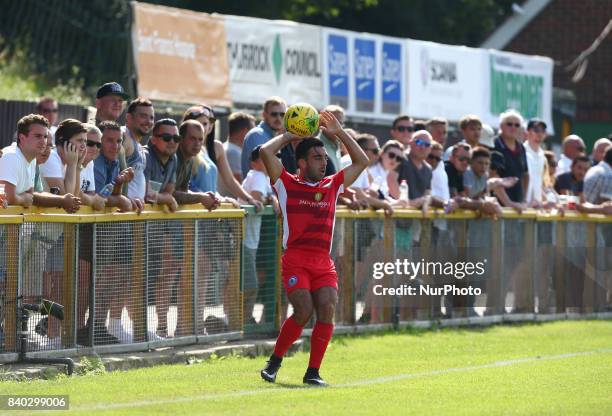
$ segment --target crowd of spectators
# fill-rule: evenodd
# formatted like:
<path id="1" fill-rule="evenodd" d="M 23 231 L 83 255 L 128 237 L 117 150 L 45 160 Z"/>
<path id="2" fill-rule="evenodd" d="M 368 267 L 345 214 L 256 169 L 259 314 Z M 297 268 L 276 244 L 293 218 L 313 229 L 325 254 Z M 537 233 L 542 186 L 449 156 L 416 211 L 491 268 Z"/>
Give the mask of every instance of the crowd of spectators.
<path id="1" fill-rule="evenodd" d="M 259 124 L 252 115 L 241 112 L 230 113 L 228 120 L 229 135 L 224 144 L 215 138 L 216 117 L 213 108 L 204 104 L 189 107 L 178 121 L 171 118 L 156 119 L 154 104 L 146 98 L 129 99 L 121 85 L 111 81 L 101 86 L 96 93 L 96 118 L 90 124 L 73 119 L 58 120 L 58 101 L 44 96 L 37 105 L 37 113 L 23 116 L 18 122 L 15 142 L 0 151 L 0 197 L 3 205 L 57 207 L 74 214 L 84 205 L 99 211 L 111 206 L 122 212 L 142 212 L 146 203 L 160 205 L 172 213 L 182 204 L 201 204 L 206 210 L 215 210 L 222 203 L 254 205 L 258 211 L 265 204 L 272 204 L 278 213 L 278 206 L 259 156 L 259 147 L 282 131 L 287 104 L 281 97 L 272 96 L 264 102 Z M 429 207 L 439 207 L 449 214 L 457 209 L 475 210 L 481 215 L 500 215 L 503 206 L 519 211 L 531 208 L 564 212 L 573 208 L 581 212 L 612 215 L 612 142 L 606 138 L 597 139 L 590 156 L 580 136 L 570 135 L 563 139 L 560 158 L 545 148 L 548 126 L 540 119 L 525 120 L 516 110 L 508 110 L 500 115 L 497 134 L 476 115 L 467 115 L 458 122 L 458 138 L 453 145 L 448 144 L 449 123 L 442 116 L 418 121 L 407 115 L 400 115 L 393 120 L 387 138 L 348 129 L 369 158 L 370 166 L 338 199 L 352 210 L 381 209 L 389 217 L 398 208 L 413 208 L 427 211 Z M 245 320 L 251 320 L 258 285 L 255 258 L 260 238 L 260 222 L 255 217 L 247 221 L 245 244 Z M 327 174 L 332 174 L 350 164 L 350 158 L 341 144 L 319 133 L 328 157 Z M 167 308 L 162 292 L 177 284 L 171 277 L 157 280 L 156 304 L 159 316 L 165 316 Z M 285 147 L 278 155 L 287 171 L 296 174 L 295 147 L 293 143 Z M 111 323 L 119 321 L 126 299 L 108 299 Z M 113 342 L 130 338 L 123 327 L 97 329 Z M 164 317 L 149 335 L 150 340 L 169 336 Z M 334 104 L 325 108 L 344 125 L 344 109 Z M 443 233 L 445 225 L 439 222 L 434 225 Z M 119 123 L 125 110 L 124 125 Z M 173 229 L 162 231 L 170 236 Z"/>

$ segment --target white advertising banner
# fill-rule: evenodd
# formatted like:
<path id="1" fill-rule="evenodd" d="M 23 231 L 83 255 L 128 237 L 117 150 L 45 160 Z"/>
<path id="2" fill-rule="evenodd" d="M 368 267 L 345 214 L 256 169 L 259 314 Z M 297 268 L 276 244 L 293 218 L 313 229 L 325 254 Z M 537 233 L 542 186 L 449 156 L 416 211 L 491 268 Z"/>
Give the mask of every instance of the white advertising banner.
<path id="1" fill-rule="evenodd" d="M 553 62 L 550 58 L 490 50 L 487 68 L 489 75 L 489 85 L 490 89 L 488 111 L 485 116 L 488 122 L 497 124 L 499 114 L 509 108 L 513 108 L 519 111 L 526 120 L 533 118 L 542 118 L 547 124 L 549 132 L 553 130 L 552 113 L 552 90 Z"/>
<path id="2" fill-rule="evenodd" d="M 487 51 L 459 46 L 452 46 L 423 41 L 407 40 L 407 65 L 408 77 L 406 110 L 412 117 L 425 119 L 438 116 L 456 121 L 466 114 L 486 115 L 488 94 Z"/>
<path id="3" fill-rule="evenodd" d="M 322 94 L 321 28 L 314 26 L 285 21 L 278 21 L 230 16 L 224 16 L 227 41 L 227 51 L 230 76 L 230 89 L 233 102 L 251 104 L 262 104 L 269 96 L 276 95 L 282 97 L 290 104 L 298 102 L 307 102 L 319 108 L 324 104 Z"/>

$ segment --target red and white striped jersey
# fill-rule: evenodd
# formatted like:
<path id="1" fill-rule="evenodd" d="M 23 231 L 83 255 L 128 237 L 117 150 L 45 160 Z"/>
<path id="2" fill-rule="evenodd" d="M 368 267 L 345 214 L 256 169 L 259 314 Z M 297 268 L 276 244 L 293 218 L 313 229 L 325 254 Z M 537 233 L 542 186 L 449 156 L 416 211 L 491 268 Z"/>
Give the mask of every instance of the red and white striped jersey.
<path id="1" fill-rule="evenodd" d="M 295 175 L 290 174 L 283 168 L 281 175 L 272 185 L 277 195 L 283 217 L 283 247 L 287 250 L 300 250 L 330 253 L 335 219 L 336 204 L 339 195 L 344 192 L 344 174 L 342 170 L 335 174 L 324 178 L 317 183 L 309 183 Z"/>

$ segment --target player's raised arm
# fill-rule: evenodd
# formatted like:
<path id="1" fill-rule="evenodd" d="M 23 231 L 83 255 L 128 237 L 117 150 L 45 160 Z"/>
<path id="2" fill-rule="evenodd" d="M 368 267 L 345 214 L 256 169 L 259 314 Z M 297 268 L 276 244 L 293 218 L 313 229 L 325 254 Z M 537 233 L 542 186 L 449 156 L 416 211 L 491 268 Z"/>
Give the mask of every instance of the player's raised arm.
<path id="1" fill-rule="evenodd" d="M 343 130 L 341 125 L 332 113 L 324 111 L 320 112 L 320 124 L 321 130 L 325 133 L 327 137 L 334 137 L 342 142 L 345 146 L 351 158 L 352 163 L 344 169 L 344 187 L 347 188 L 357 179 L 364 169 L 366 169 L 369 163 L 369 159 L 365 153 L 353 138 Z"/>
<path id="2" fill-rule="evenodd" d="M 263 145 L 261 147 L 260 154 L 269 176 L 272 183 L 276 182 L 282 172 L 283 166 L 280 160 L 275 155 L 286 145 L 295 140 L 300 140 L 303 138 L 287 132 L 273 138 Z"/>

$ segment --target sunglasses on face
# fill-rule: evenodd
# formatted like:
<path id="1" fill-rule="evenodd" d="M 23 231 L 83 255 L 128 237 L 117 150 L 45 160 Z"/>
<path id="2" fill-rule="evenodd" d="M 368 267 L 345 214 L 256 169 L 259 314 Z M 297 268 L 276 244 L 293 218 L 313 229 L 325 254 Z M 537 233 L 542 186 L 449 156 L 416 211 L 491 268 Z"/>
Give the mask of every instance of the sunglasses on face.
<path id="1" fill-rule="evenodd" d="M 583 146 L 578 146 L 577 149 L 578 151 L 583 152 L 585 151 L 585 147 Z"/>
<path id="2" fill-rule="evenodd" d="M 390 152 L 386 153 L 389 158 L 393 160 L 396 160 L 397 162 L 401 162 L 403 158 L 399 155 L 393 152 Z"/>
<path id="3" fill-rule="evenodd" d="M 546 129 L 544 128 L 539 127 L 535 127 L 531 129 L 536 133 L 546 133 Z"/>
<path id="4" fill-rule="evenodd" d="M 285 112 L 270 112 L 271 117 L 283 117 L 285 116 Z"/>
<path id="5" fill-rule="evenodd" d="M 470 158 L 466 156 L 460 156 L 462 157 L 458 157 L 457 160 L 461 162 L 469 162 L 470 160 Z"/>
<path id="6" fill-rule="evenodd" d="M 505 122 L 506 126 L 511 127 L 518 128 L 522 125 L 519 123 Z"/>
<path id="7" fill-rule="evenodd" d="M 431 143 L 427 141 L 420 139 L 416 139 L 415 142 L 416 145 L 418 146 L 427 148 L 431 146 Z"/>
<path id="8" fill-rule="evenodd" d="M 429 154 L 431 155 L 428 155 L 427 159 L 437 161 L 435 162 L 439 162 L 443 159 L 441 157 L 433 155 Z"/>
<path id="9" fill-rule="evenodd" d="M 98 147 L 96 148 L 101 149 L 102 145 L 101 142 L 91 141 L 93 140 L 87 140 L 86 145 L 89 147 Z"/>
<path id="10" fill-rule="evenodd" d="M 161 138 L 163 141 L 167 143 L 173 140 L 177 143 L 179 143 L 182 139 L 183 138 L 179 135 L 165 134 L 161 134 L 163 135 L 157 135 L 157 137 Z"/>
<path id="11" fill-rule="evenodd" d="M 371 151 L 374 155 L 378 155 L 380 150 L 377 146 L 376 148 L 369 148 L 364 150 L 369 151 Z"/>
<path id="12" fill-rule="evenodd" d="M 415 130 L 414 126 L 397 126 L 395 129 L 400 132 L 402 133 L 405 132 L 414 132 Z"/>

